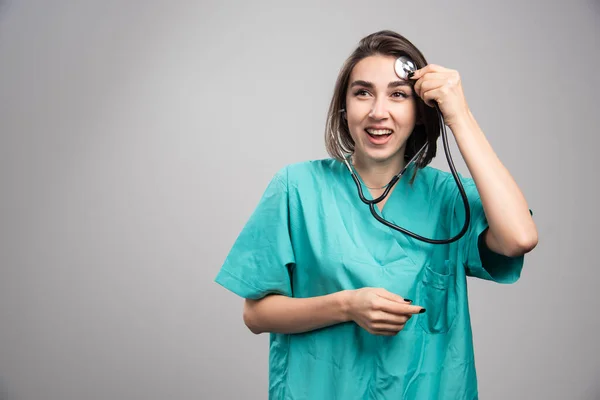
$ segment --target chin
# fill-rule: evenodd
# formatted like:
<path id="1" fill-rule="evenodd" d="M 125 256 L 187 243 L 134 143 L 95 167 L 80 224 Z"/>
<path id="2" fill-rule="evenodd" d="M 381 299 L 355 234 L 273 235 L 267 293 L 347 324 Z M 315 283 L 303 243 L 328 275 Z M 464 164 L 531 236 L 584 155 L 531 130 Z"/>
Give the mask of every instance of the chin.
<path id="1" fill-rule="evenodd" d="M 383 148 L 385 149 L 373 149 L 361 150 L 362 156 L 367 159 L 378 162 L 383 162 L 391 159 L 397 157 L 399 157 L 400 149 L 389 149 Z"/>

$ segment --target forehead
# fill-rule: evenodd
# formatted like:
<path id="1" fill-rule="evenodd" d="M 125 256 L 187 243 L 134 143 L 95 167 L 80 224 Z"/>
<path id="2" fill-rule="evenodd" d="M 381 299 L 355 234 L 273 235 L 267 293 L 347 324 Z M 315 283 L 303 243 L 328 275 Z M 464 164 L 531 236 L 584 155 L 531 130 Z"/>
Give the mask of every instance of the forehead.
<path id="1" fill-rule="evenodd" d="M 394 70 L 394 66 L 396 58 L 392 56 L 374 55 L 365 58 L 359 61 L 354 67 L 350 75 L 350 83 L 356 80 L 362 80 L 371 82 L 377 86 L 387 86 L 388 83 L 399 79 Z"/>

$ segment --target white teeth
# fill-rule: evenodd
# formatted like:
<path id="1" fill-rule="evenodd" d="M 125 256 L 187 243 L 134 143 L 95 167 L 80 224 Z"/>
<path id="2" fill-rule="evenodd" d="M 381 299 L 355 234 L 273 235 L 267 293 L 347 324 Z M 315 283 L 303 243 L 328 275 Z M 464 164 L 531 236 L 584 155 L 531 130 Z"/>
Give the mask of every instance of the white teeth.
<path id="1" fill-rule="evenodd" d="M 382 129 L 366 129 L 366 130 L 369 134 L 376 135 L 382 135 L 391 134 L 392 132 L 392 130 Z"/>

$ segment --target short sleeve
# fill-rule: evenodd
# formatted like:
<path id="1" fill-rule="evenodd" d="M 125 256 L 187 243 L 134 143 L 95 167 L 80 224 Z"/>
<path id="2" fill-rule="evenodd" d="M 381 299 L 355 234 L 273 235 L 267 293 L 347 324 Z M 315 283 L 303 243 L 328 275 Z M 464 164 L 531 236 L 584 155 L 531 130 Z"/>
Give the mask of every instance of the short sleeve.
<path id="1" fill-rule="evenodd" d="M 458 256 L 465 267 L 467 276 L 475 277 L 495 282 L 508 284 L 516 282 L 520 277 L 524 262 L 524 256 L 510 257 L 496 253 L 489 249 L 485 242 L 483 234 L 489 227 L 478 190 L 473 179 L 464 177 L 459 175 L 469 202 L 471 220 L 468 230 L 458 242 Z M 458 232 L 463 226 L 465 218 L 465 209 L 462 197 L 452 176 L 450 176 L 447 184 L 452 185 L 452 199 L 454 214 L 452 226 L 452 232 Z"/>
<path id="2" fill-rule="evenodd" d="M 234 243 L 215 279 L 216 283 L 244 298 L 253 299 L 258 299 L 270 294 L 277 294 L 292 296 L 292 291 L 289 270 L 295 262 L 289 231 L 288 190 L 286 169 L 282 169 L 273 178 L 268 185 L 257 206 Z"/>

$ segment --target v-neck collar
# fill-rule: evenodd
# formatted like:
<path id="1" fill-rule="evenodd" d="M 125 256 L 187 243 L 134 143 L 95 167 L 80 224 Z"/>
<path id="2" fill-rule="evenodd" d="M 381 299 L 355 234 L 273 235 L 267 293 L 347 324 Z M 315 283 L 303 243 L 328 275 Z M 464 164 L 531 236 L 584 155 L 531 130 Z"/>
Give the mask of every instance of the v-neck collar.
<path id="1" fill-rule="evenodd" d="M 362 231 L 364 235 L 380 238 L 379 243 L 372 251 L 372 255 L 378 262 L 387 263 L 393 259 L 394 263 L 407 256 L 411 263 L 415 264 L 414 260 L 410 257 L 404 246 L 410 246 L 411 239 L 399 234 L 391 228 L 378 221 L 372 215 L 368 205 L 361 201 L 356 185 L 346 165 L 342 161 L 340 165 L 343 176 L 344 191 L 347 193 L 349 199 L 355 208 L 356 215 L 351 218 L 357 221 L 361 220 L 363 225 L 366 230 Z M 398 223 L 397 218 L 398 214 L 403 212 L 402 208 L 404 203 L 402 196 L 407 194 L 410 179 L 416 167 L 413 162 L 405 171 L 401 178 L 396 183 L 393 191 L 389 194 L 382 211 L 377 207 L 373 207 L 379 216 L 392 223 Z M 372 200 L 373 198 L 370 192 L 362 180 L 357 172 L 355 172 L 359 183 L 363 192 L 365 199 Z M 376 229 L 369 233 L 370 229 Z"/>
<path id="2" fill-rule="evenodd" d="M 403 174 L 390 191 L 387 196 L 384 206 L 380 209 L 377 203 L 374 205 L 375 209 L 379 212 L 380 216 L 384 217 L 385 210 L 389 209 L 388 204 L 394 198 L 394 194 L 398 191 L 399 187 L 404 187 L 407 181 L 413 173 L 415 167 L 416 167 L 414 162 L 406 168 Z M 368 200 L 373 200 L 374 198 L 371 193 L 369 188 L 367 187 L 362 178 L 352 163 L 348 161 L 349 164 L 356 176 L 361 186 L 364 197 Z M 361 204 L 368 208 L 369 206 L 360 201 L 359 194 L 354 181 L 349 171 L 344 167 L 355 193 Z"/>

